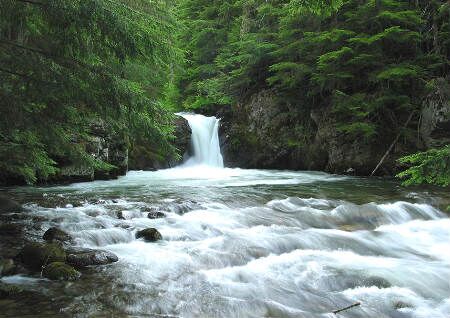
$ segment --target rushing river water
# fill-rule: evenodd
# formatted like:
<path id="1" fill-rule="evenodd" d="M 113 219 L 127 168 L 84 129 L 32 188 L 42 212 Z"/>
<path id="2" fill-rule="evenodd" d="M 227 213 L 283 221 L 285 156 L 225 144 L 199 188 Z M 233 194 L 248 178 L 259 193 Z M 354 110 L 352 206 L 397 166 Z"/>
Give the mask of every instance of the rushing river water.
<path id="1" fill-rule="evenodd" d="M 265 171 L 221 168 L 223 164 L 217 137 L 218 119 L 182 114 L 188 120 L 193 131 L 194 157 L 181 167 L 153 172 L 133 171 L 117 180 L 85 183 L 54 187 L 24 187 L 5 190 L 7 194 L 25 204 L 26 211 L 12 220 L 21 227 L 27 240 L 42 240 L 42 234 L 53 225 L 72 235 L 76 246 L 108 250 L 120 257 L 117 263 L 84 269 L 80 280 L 73 282 L 58 282 L 41 279 L 39 275 L 2 277 L 1 282 L 20 286 L 27 292 L 12 300 L 0 300 L 0 317 L 226 317 L 357 317 L 366 318 L 399 317 L 450 318 L 450 220 L 443 210 L 450 202 L 450 195 L 445 190 L 407 189 L 393 181 L 339 176 L 316 172 Z M 149 227 L 159 229 L 164 239 L 155 243 L 148 243 L 134 237 L 137 231 Z M 0 245 L 14 251 L 23 243 L 18 239 L 7 237 Z M 361 304 L 337 315 L 331 312 L 355 303 Z M 149 219 L 148 213 L 164 212 L 165 218 Z"/>
<path id="2" fill-rule="evenodd" d="M 3 303 L 1 316 L 19 317 L 26 314 L 45 317 L 53 315 L 81 316 L 194 317 L 335 317 L 330 312 L 359 301 L 361 305 L 338 315 L 342 317 L 450 317 L 450 219 L 437 208 L 449 196 L 444 192 L 420 191 L 412 192 L 391 181 L 337 176 L 314 172 L 271 171 L 190 167 L 148 172 L 132 172 L 118 180 L 83 183 L 57 187 L 9 189 L 12 196 L 27 204 L 26 218 L 21 221 L 30 239 L 39 239 L 48 227 L 57 226 L 69 232 L 80 246 L 105 249 L 118 254 L 120 262 L 84 271 L 80 280 L 69 283 L 48 281 L 35 277 L 16 276 L 3 278 L 4 282 L 18 284 L 33 294 L 18 301 Z M 136 230 L 154 226 L 163 234 L 163 241 L 149 243 L 133 238 Z M 163 210 L 167 217 L 159 219 L 147 219 L 149 209 Z M 125 220 L 116 217 L 120 211 Z"/>

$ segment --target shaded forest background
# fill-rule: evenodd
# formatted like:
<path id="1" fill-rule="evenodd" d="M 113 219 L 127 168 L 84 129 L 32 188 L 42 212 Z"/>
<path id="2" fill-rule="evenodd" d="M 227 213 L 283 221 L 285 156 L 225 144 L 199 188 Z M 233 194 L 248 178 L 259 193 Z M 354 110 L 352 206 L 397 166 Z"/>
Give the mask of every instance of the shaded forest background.
<path id="1" fill-rule="evenodd" d="M 190 0 L 169 1 L 157 0 L 82 0 L 75 1 L 37 0 L 3 0 L 0 7 L 0 183 L 31 183 L 64 179 L 81 173 L 93 178 L 107 178 L 122 174 L 140 158 L 152 161 L 177 160 L 181 154 L 174 144 L 175 111 L 187 110 L 227 117 L 227 150 L 237 156 L 245 151 L 276 159 L 279 165 L 265 164 L 266 158 L 254 163 L 255 167 L 304 168 L 308 165 L 291 166 L 290 161 L 325 162 L 322 169 L 338 172 L 320 146 L 319 133 L 326 139 L 339 139 L 339 143 L 324 148 L 360 148 L 377 163 L 392 142 L 396 141 L 391 160 L 395 165 L 387 174 L 410 168 L 399 175 L 409 184 L 422 183 L 450 185 L 450 126 L 445 126 L 450 119 L 449 104 L 450 3 L 438 0 L 344 0 L 224 1 Z M 419 128 L 423 122 L 424 111 L 431 103 L 441 118 L 440 136 L 429 141 L 419 136 Z M 267 107 L 270 124 L 251 130 L 251 113 L 255 100 Z M 373 170 L 373 163 L 364 156 L 352 160 Z M 285 157 L 276 157 L 276 153 L 286 153 Z"/>

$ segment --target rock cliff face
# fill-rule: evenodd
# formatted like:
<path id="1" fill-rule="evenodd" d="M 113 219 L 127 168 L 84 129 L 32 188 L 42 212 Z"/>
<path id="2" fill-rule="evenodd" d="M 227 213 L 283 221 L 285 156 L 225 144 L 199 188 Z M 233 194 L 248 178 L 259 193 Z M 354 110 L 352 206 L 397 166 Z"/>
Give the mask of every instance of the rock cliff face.
<path id="1" fill-rule="evenodd" d="M 344 174 L 359 175 L 363 176 L 370 175 L 388 149 L 393 140 L 377 140 L 368 142 L 361 138 L 350 137 L 336 129 L 337 125 L 336 121 L 330 110 L 325 108 L 311 111 L 311 117 L 315 125 L 314 136 L 307 150 L 311 156 L 319 155 L 317 169 L 333 173 Z M 377 172 L 378 175 L 390 176 L 395 174 L 398 169 L 397 159 L 415 149 L 410 149 L 410 145 L 403 145 L 399 143 L 394 147 Z"/>
<path id="2" fill-rule="evenodd" d="M 446 79 L 442 78 L 437 81 L 436 90 L 429 95 L 425 100 L 421 115 L 420 130 L 421 139 L 425 148 L 436 147 L 440 147 L 450 143 L 450 78 Z"/>
<path id="3" fill-rule="evenodd" d="M 181 156 L 181 158 L 172 161 L 170 164 L 172 167 L 182 162 L 188 158 L 191 154 L 191 129 L 186 119 L 182 117 L 177 117 L 175 124 L 175 137 L 174 144 L 178 151 Z"/>
<path id="4" fill-rule="evenodd" d="M 174 122 L 175 129 L 174 134 L 175 138 L 173 140 L 172 144 L 177 150 L 180 155 L 180 157 L 171 156 L 169 157 L 152 152 L 153 149 L 146 149 L 143 146 L 137 145 L 137 150 L 132 155 L 130 161 L 130 170 L 153 170 L 164 169 L 177 166 L 184 161 L 190 152 L 190 146 L 191 130 L 186 119 L 176 116 Z"/>
<path id="5" fill-rule="evenodd" d="M 295 110 L 291 109 L 291 105 L 281 103 L 273 92 L 264 90 L 250 98 L 248 103 L 237 104 L 230 108 L 210 109 L 204 110 L 205 115 L 214 115 L 221 119 L 220 136 L 221 148 L 224 159 L 225 165 L 229 167 L 281 169 L 303 169 L 305 164 L 301 155 L 297 150 L 302 147 L 303 140 L 297 140 L 292 137 L 299 135 L 295 115 Z"/>
<path id="6" fill-rule="evenodd" d="M 344 173 L 360 175 L 369 175 L 384 155 L 393 139 L 368 142 L 360 139 L 350 138 L 337 130 L 335 119 L 328 108 L 312 109 L 309 114 L 298 114 L 295 106 L 284 102 L 274 91 L 264 90 L 250 97 L 246 103 L 238 104 L 228 107 L 205 109 L 203 113 L 221 118 L 220 139 L 225 165 L 229 167 L 287 169 L 302 170 L 319 170 L 340 174 Z M 442 79 L 438 89 L 427 97 L 424 104 L 420 129 L 420 137 L 417 143 L 397 143 L 378 171 L 378 175 L 394 175 L 398 170 L 397 159 L 406 154 L 450 143 L 450 90 L 447 80 Z M 311 120 L 304 120 L 305 115 Z"/>
<path id="7" fill-rule="evenodd" d="M 59 166 L 60 170 L 57 175 L 54 176 L 48 181 L 57 183 L 85 181 L 90 181 L 98 179 L 111 179 L 126 174 L 128 167 L 128 149 L 126 141 L 123 137 L 108 130 L 104 123 L 100 122 L 92 124 L 90 140 L 85 146 L 88 153 L 94 158 L 116 167 L 111 169 L 95 169 L 89 165 L 78 164 L 71 158 L 57 158 L 56 160 Z"/>
<path id="8" fill-rule="evenodd" d="M 137 170 L 155 170 L 173 167 L 183 162 L 190 153 L 190 144 L 191 130 L 186 120 L 181 117 L 176 117 L 174 124 L 175 128 L 173 145 L 177 148 L 180 157 L 169 157 L 153 152 L 155 149 L 145 149 L 146 146 L 134 145 L 138 147 L 129 161 L 129 151 L 127 142 L 124 138 L 112 133 L 101 123 L 92 126 L 92 134 L 90 142 L 86 146 L 87 152 L 95 158 L 117 167 L 111 170 L 94 170 L 94 168 L 87 166 L 72 164 L 68 158 L 62 158 L 58 161 L 60 165 L 60 172 L 49 181 L 54 182 L 66 182 L 89 181 L 100 179 L 109 179 L 126 174 L 128 169 Z"/>

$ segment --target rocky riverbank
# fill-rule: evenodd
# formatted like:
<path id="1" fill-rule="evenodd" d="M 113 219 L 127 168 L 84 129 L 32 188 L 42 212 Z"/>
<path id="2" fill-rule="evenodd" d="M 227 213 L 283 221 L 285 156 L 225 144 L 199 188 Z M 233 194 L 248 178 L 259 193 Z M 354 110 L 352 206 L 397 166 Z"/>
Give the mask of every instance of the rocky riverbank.
<path id="1" fill-rule="evenodd" d="M 72 281 L 77 280 L 92 267 L 104 266 L 119 261 L 118 256 L 111 252 L 104 250 L 87 248 L 78 246 L 73 235 L 57 226 L 48 227 L 42 236 L 35 235 L 43 230 L 41 225 L 45 218 L 33 217 L 29 214 L 27 209 L 17 202 L 0 194 L 0 278 L 8 276 L 44 278 L 55 281 Z M 13 299 L 23 294 L 23 290 L 15 284 L 7 284 L 0 280 L 0 299 Z M 135 238 L 148 242 L 155 242 L 162 239 L 161 233 L 156 228 L 146 228 L 136 232 Z M 166 217 L 162 211 L 148 210 L 148 219 Z M 62 201 L 52 203 L 52 200 L 43 200 L 52 206 L 74 206 L 70 204 L 66 204 Z M 117 213 L 117 219 L 125 219 L 122 214 Z M 56 220 L 52 223 L 58 224 L 62 220 Z"/>

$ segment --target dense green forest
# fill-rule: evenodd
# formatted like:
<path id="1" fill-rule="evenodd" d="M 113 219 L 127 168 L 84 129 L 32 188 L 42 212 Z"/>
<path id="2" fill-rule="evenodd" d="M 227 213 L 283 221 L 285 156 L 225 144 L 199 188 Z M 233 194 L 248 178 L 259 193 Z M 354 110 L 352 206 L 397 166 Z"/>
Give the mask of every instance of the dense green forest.
<path id="1" fill-rule="evenodd" d="M 170 72 L 170 67 L 177 58 L 177 50 L 173 48 L 175 24 L 173 8 L 167 1 L 99 1 L 95 0 L 79 1 L 28 1 L 6 0 L 0 2 L 0 98 L 1 102 L 0 115 L 0 174 L 3 178 L 13 175 L 30 183 L 48 178 L 58 173 L 58 167 L 64 160 L 78 166 L 92 167 L 97 171 L 113 169 L 111 165 L 91 155 L 88 146 L 92 138 L 92 130 L 100 128 L 116 138 L 124 141 L 127 147 L 145 147 L 166 153 L 174 151 L 168 141 L 172 131 L 170 121 L 173 112 L 162 105 L 161 100 Z"/>
<path id="2" fill-rule="evenodd" d="M 202 112 L 244 104 L 255 94 L 268 89 L 276 95 L 285 116 L 280 140 L 291 148 L 302 147 L 313 138 L 314 130 L 310 113 L 316 109 L 328 109 L 341 138 L 368 144 L 388 145 L 398 139 L 405 152 L 427 151 L 429 146 L 417 145 L 416 131 L 420 122 L 424 99 L 435 90 L 448 88 L 450 41 L 450 4 L 445 0 L 343 0 L 315 1 L 299 0 L 249 1 L 181 0 L 176 2 L 136 0 L 36 1 L 3 0 L 0 5 L 0 113 L 0 177 L 4 180 L 13 177 L 31 183 L 57 175 L 62 163 L 93 167 L 94 171 L 108 171 L 115 167 L 89 152 L 89 144 L 99 121 L 106 133 L 123 141 L 131 157 L 144 155 L 151 159 L 177 157 L 176 151 L 170 141 L 173 137 L 173 112 L 182 108 Z M 413 167 L 400 175 L 408 184 L 425 182 L 446 185 L 450 184 L 450 149 L 443 141 L 435 150 L 403 158 L 400 162 Z M 235 136 L 246 140 L 235 142 L 236 147 L 256 144 L 250 135 L 243 133 Z"/>
<path id="3" fill-rule="evenodd" d="M 182 12 L 187 28 L 180 41 L 187 54 L 187 61 L 178 78 L 179 96 L 177 103 L 183 103 L 185 108 L 199 109 L 214 106 L 245 104 L 252 95 L 262 90 L 271 90 L 283 99 L 279 104 L 291 119 L 282 121 L 290 128 L 280 139 L 295 146 L 306 142 L 313 131 L 309 114 L 313 109 L 328 108 L 343 139 L 359 140 L 366 144 L 390 144 L 398 134 L 408 151 L 416 147 L 416 131 L 420 120 L 424 97 L 438 87 L 441 81 L 448 83 L 450 43 L 450 4 L 445 1 L 360 0 L 320 2 L 296 1 L 185 1 Z M 408 157 L 401 161 L 419 166 L 401 175 L 411 177 L 407 184 L 426 181 L 448 185 L 450 180 L 449 149 L 442 150 L 415 157 Z M 431 171 L 437 171 L 441 177 L 433 177 Z M 241 138 L 251 138 L 242 133 Z M 429 156 L 436 159 L 423 159 Z"/>

